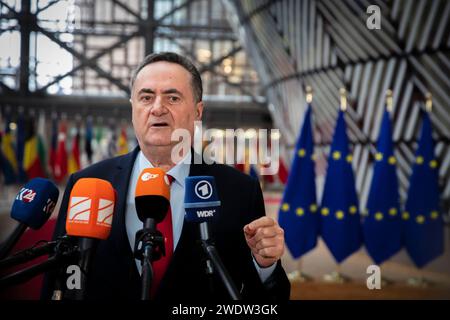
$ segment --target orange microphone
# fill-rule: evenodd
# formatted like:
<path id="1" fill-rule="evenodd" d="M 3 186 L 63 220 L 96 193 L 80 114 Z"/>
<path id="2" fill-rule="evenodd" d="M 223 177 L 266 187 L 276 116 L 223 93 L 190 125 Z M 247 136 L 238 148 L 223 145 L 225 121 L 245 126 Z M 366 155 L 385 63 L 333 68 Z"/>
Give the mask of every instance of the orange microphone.
<path id="1" fill-rule="evenodd" d="M 165 217 L 169 208 L 170 202 L 170 183 L 165 171 L 159 168 L 147 168 L 142 171 L 136 184 L 135 197 L 136 210 L 140 220 L 144 222 L 148 219 L 153 219 L 157 223 L 161 222 Z"/>
<path id="2" fill-rule="evenodd" d="M 66 224 L 66 231 L 69 236 L 82 237 L 104 240 L 108 238 L 111 230 L 112 221 L 116 196 L 115 191 L 110 182 L 101 179 L 93 178 L 82 178 L 77 181 L 73 187 L 70 196 Z"/>
<path id="3" fill-rule="evenodd" d="M 153 271 L 151 263 L 160 259 L 161 255 L 165 255 L 164 238 L 162 234 L 156 228 L 156 224 L 162 221 L 165 217 L 168 211 L 170 204 L 170 182 L 164 171 L 159 168 L 149 168 L 142 171 L 137 181 L 135 193 L 135 201 L 136 211 L 139 218 L 143 223 L 143 228 L 136 233 L 136 237 L 134 249 L 134 256 L 141 261 L 142 270 L 141 287 L 141 300 L 150 300 L 150 290 L 152 286 L 153 276 Z"/>
<path id="4" fill-rule="evenodd" d="M 110 182 L 101 179 L 93 178 L 82 178 L 77 180 L 71 191 L 67 213 L 66 226 L 67 235 L 79 238 L 78 249 L 79 247 L 79 256 L 78 265 L 81 270 L 81 275 L 80 288 L 75 288 L 70 292 L 75 300 L 81 300 L 85 298 L 87 290 L 89 273 L 93 262 L 96 248 L 98 244 L 98 240 L 107 240 L 111 231 L 114 208 L 116 200 L 116 193 Z"/>

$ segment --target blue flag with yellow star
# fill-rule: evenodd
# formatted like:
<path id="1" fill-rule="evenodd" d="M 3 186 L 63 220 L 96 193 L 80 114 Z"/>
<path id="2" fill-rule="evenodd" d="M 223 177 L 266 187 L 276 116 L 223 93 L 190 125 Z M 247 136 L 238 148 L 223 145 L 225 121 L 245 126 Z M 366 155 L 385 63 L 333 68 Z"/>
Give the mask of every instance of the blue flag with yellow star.
<path id="1" fill-rule="evenodd" d="M 383 116 L 377 147 L 373 174 L 368 199 L 363 225 L 363 234 L 365 247 L 375 263 L 378 264 L 382 263 L 400 250 L 402 246 L 402 226 L 399 208 L 399 200 L 398 181 L 396 171 L 396 160 L 394 153 L 390 116 L 390 112 L 386 110 Z"/>
<path id="2" fill-rule="evenodd" d="M 321 206 L 321 217 L 320 232 L 323 239 L 336 261 L 340 263 L 360 248 L 362 241 L 362 236 L 359 211 L 358 210 L 358 200 L 355 185 L 355 181 L 352 166 L 352 156 L 349 152 L 349 146 L 343 110 L 339 112 L 328 161 L 328 166 Z"/>
<path id="3" fill-rule="evenodd" d="M 422 131 L 410 181 L 408 196 L 403 215 L 404 224 L 405 228 L 404 232 L 405 246 L 410 256 L 416 265 L 420 268 L 440 255 L 444 252 L 444 233 L 442 216 L 439 209 L 438 163 L 434 155 L 434 142 L 432 136 L 432 127 L 428 113 L 424 113 Z"/>
<path id="4" fill-rule="evenodd" d="M 314 160 L 313 156 L 314 146 L 311 124 L 311 106 L 308 106 L 304 119 L 303 125 L 296 145 L 294 157 L 284 193 L 279 215 L 279 224 L 284 229 L 286 245 L 294 258 L 298 258 L 316 246 L 318 233 L 318 222 L 316 196 L 315 171 Z"/>

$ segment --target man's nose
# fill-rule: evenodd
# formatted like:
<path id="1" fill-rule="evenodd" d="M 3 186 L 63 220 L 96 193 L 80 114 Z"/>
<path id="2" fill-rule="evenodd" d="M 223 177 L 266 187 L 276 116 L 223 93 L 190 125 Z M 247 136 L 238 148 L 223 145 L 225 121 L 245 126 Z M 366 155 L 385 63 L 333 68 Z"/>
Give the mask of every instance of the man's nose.
<path id="1" fill-rule="evenodd" d="M 167 110 L 164 105 L 161 97 L 158 96 L 156 97 L 151 109 L 151 114 L 155 116 L 159 116 L 167 112 Z"/>

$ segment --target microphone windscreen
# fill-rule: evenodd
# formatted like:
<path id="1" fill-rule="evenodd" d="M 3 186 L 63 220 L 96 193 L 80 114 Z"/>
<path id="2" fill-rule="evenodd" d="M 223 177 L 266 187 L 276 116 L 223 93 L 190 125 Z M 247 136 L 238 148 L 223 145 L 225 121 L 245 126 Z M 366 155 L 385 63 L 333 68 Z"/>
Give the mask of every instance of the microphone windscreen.
<path id="1" fill-rule="evenodd" d="M 41 228 L 49 218 L 55 207 L 59 196 L 59 191 L 55 184 L 48 179 L 40 178 L 34 178 L 27 183 L 19 192 L 16 196 L 11 211 L 11 217 L 16 220 L 35 230 Z"/>
<path id="2" fill-rule="evenodd" d="M 104 240 L 108 238 L 111 230 L 114 209 L 116 198 L 116 193 L 110 182 L 101 179 L 93 178 L 82 178 L 75 183 L 72 189 L 70 196 L 67 214 L 66 225 L 66 231 L 69 236 L 84 237 Z"/>
<path id="3" fill-rule="evenodd" d="M 220 205 L 221 205 L 216 187 L 214 176 L 190 176 L 185 179 L 185 197 L 184 201 L 185 215 L 185 219 L 189 222 L 204 222 L 213 219 L 215 215 L 219 213 Z"/>
<path id="4" fill-rule="evenodd" d="M 167 214 L 170 204 L 170 181 L 164 170 L 157 168 L 147 168 L 142 171 L 137 181 L 135 193 L 135 199 L 136 211 L 139 218 L 143 222 L 149 218 L 154 219 L 156 223 L 161 222 Z"/>

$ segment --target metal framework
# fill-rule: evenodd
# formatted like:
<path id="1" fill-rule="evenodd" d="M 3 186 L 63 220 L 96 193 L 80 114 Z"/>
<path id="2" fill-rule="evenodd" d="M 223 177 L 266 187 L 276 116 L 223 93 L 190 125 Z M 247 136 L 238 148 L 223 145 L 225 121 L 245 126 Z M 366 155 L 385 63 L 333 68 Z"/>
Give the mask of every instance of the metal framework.
<path id="1" fill-rule="evenodd" d="M 220 109 L 225 105 L 219 101 L 218 96 L 250 96 L 252 105 L 260 107 L 260 125 L 268 125 L 264 98 L 257 96 L 260 88 L 257 73 L 250 64 L 242 47 L 223 14 L 224 8 L 221 2 L 210 0 L 134 0 L 130 1 L 116 0 L 54 0 L 50 1 L 36 0 L 21 0 L 12 5 L 2 0 L 0 4 L 0 36 L 6 32 L 20 32 L 20 65 L 0 68 L 0 106 L 27 106 L 45 108 L 50 112 L 65 110 L 73 104 L 76 112 L 113 114 L 129 117 L 129 77 L 134 67 L 150 52 L 170 50 L 186 55 L 198 66 L 202 74 L 207 104 L 218 104 Z M 42 47 L 40 40 L 43 36 L 73 57 L 72 68 L 60 72 L 43 83 L 37 83 L 39 62 L 37 53 Z M 76 95 L 73 101 L 82 102 L 81 108 L 62 95 L 52 93 L 61 91 L 61 83 L 69 78 L 72 82 L 71 93 Z M 235 102 L 236 108 L 231 107 L 229 118 L 239 118 L 244 126 L 246 118 Z M 66 10 L 57 19 L 47 13 Z M 95 105 L 109 105 L 113 112 L 106 107 L 95 110 Z M 224 99 L 233 106 L 233 100 Z"/>
<path id="2" fill-rule="evenodd" d="M 306 104 L 304 89 L 309 84 L 314 90 L 313 112 L 316 143 L 319 147 L 319 174 L 324 175 L 326 166 L 326 154 L 331 140 L 339 104 L 339 88 L 344 87 L 349 93 L 350 106 L 346 117 L 350 138 L 354 147 L 354 164 L 356 172 L 357 187 L 364 207 L 371 181 L 373 155 L 384 108 L 386 90 L 390 88 L 394 91 L 393 132 L 397 155 L 401 199 L 405 200 L 421 122 L 420 111 L 425 109 L 425 95 L 429 90 L 433 96 L 433 112 L 431 116 L 437 143 L 436 152 L 440 166 L 440 175 L 444 209 L 448 211 L 450 207 L 450 83 L 448 75 L 450 71 L 450 1 L 369 0 L 310 0 L 248 1 L 226 0 L 233 26 L 246 44 L 246 49 L 255 61 L 266 94 L 272 107 L 271 112 L 275 123 L 282 131 L 284 142 L 290 155 L 301 124 Z M 377 5 L 381 14 L 381 30 L 368 30 L 366 22 L 369 16 L 365 10 L 371 5 Z"/>

